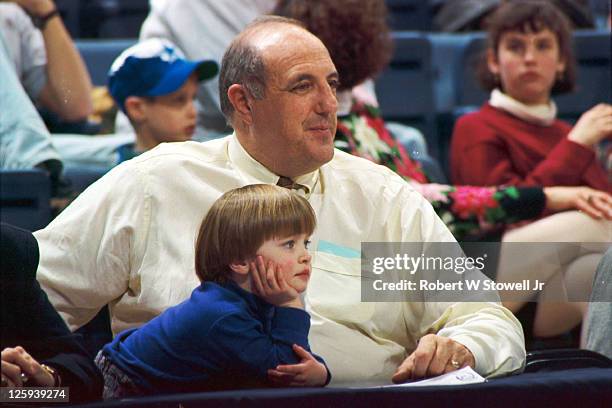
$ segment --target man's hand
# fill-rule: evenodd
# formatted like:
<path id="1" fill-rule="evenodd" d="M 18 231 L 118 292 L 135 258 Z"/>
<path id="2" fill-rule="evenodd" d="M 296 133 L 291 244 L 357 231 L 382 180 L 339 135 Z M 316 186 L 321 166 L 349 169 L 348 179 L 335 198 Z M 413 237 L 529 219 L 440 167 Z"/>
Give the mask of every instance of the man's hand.
<path id="1" fill-rule="evenodd" d="M 299 295 L 295 288 L 289 285 L 284 278 L 284 274 L 280 266 L 269 260 L 266 265 L 262 256 L 257 256 L 256 261 L 249 264 L 250 268 L 249 272 L 252 280 L 252 288 L 254 293 L 275 306 L 303 308 L 303 305 Z"/>
<path id="2" fill-rule="evenodd" d="M 393 383 L 400 383 L 410 380 L 420 379 L 426 377 L 436 376 L 468 366 L 474 368 L 475 362 L 473 355 L 465 346 L 451 339 L 432 334 L 429 334 L 421 338 L 414 352 L 403 361 L 392 378 Z"/>
<path id="3" fill-rule="evenodd" d="M 54 386 L 54 379 L 52 375 L 41 367 L 41 365 L 26 352 L 21 346 L 13 348 L 5 348 L 1 353 L 1 361 L 2 383 L 6 382 L 9 387 L 21 387 L 24 385 L 22 379 L 22 374 L 26 375 L 28 379 L 28 385 L 35 385 L 49 387 Z"/>
<path id="4" fill-rule="evenodd" d="M 280 365 L 273 369 L 268 370 L 268 377 L 273 384 L 281 386 L 302 386 L 307 387 L 324 386 L 327 380 L 327 369 L 325 365 L 316 360 L 308 351 L 294 343 L 293 349 L 297 356 L 301 358 L 300 363 L 291 365 Z"/>

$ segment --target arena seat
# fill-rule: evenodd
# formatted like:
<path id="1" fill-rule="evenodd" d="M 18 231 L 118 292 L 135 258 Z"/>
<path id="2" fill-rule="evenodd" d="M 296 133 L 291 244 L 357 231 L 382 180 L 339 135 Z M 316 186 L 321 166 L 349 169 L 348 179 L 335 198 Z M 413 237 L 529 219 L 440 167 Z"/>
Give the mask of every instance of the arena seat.
<path id="1" fill-rule="evenodd" d="M 454 85 L 456 98 L 455 101 L 455 106 L 459 108 L 472 105 L 480 106 L 488 97 L 488 93 L 482 89 L 476 78 L 476 68 L 478 63 L 479 57 L 485 48 L 486 40 L 485 33 L 480 32 L 465 35 L 466 40 L 462 47 L 461 54 L 458 61 L 454 76 Z"/>
<path id="2" fill-rule="evenodd" d="M 551 349 L 547 350 L 539 350 L 528 352 L 526 358 L 526 363 L 524 372 L 528 373 L 554 371 L 585 368 L 612 368 L 612 360 L 601 354 L 590 350 L 582 349 Z"/>
<path id="3" fill-rule="evenodd" d="M 611 51 L 612 47 L 610 30 L 579 30 L 574 33 L 574 47 L 577 64 L 577 79 L 575 92 L 558 96 L 555 100 L 558 106 L 559 116 L 570 121 L 575 121 L 584 111 L 601 102 L 612 103 L 612 95 Z"/>
<path id="4" fill-rule="evenodd" d="M 61 16 L 65 26 L 72 38 L 76 38 L 80 37 L 80 16 L 79 12 L 80 8 L 80 3 L 83 1 L 75 0 L 55 0 L 56 7 L 60 12 Z"/>
<path id="5" fill-rule="evenodd" d="M 64 175 L 67 181 L 69 181 L 71 187 L 75 192 L 80 193 L 84 191 L 87 187 L 100 178 L 110 170 L 109 168 L 101 167 L 77 167 L 67 166 L 64 170 Z"/>
<path id="6" fill-rule="evenodd" d="M 51 194 L 51 182 L 48 173 L 44 171 L 36 169 L 26 170 L 9 170 L 4 169 L 0 171 L 0 221 L 28 230 L 34 231 L 44 227 L 50 222 L 51 218 L 50 196 Z"/>
<path id="7" fill-rule="evenodd" d="M 429 2 L 421 0 L 386 0 L 389 16 L 389 23 L 393 30 L 410 30 L 427 31 L 432 29 L 433 19 Z"/>
<path id="8" fill-rule="evenodd" d="M 91 77 L 94 85 L 99 86 L 107 85 L 107 74 L 110 67 L 117 56 L 124 50 L 136 43 L 138 39 L 118 39 L 116 40 L 80 40 L 75 43 L 84 60 Z"/>
<path id="9" fill-rule="evenodd" d="M 149 12 L 149 0 L 90 0 L 81 6 L 81 20 L 83 23 L 82 31 L 84 36 L 91 38 L 137 38 L 142 24 Z"/>
<path id="10" fill-rule="evenodd" d="M 395 121 L 416 127 L 424 133 L 431 153 L 436 158 L 438 145 L 435 121 L 435 109 L 433 85 L 435 80 L 435 74 L 431 64 L 431 42 L 426 34 L 411 32 L 393 32 L 392 36 L 395 46 L 394 54 L 389 65 L 376 80 L 376 90 L 382 114 L 386 121 Z"/>

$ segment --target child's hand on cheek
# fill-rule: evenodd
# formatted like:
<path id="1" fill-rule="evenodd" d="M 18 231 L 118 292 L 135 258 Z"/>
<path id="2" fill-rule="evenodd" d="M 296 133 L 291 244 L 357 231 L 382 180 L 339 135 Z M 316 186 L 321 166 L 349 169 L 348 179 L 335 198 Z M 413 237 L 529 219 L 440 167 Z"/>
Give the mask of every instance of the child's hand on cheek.
<path id="1" fill-rule="evenodd" d="M 272 261 L 265 262 L 262 256 L 257 256 L 255 261 L 249 264 L 250 268 L 249 273 L 251 277 L 253 293 L 259 296 L 269 303 L 278 306 L 287 307 L 304 308 L 298 292 L 286 282 L 281 267 Z"/>

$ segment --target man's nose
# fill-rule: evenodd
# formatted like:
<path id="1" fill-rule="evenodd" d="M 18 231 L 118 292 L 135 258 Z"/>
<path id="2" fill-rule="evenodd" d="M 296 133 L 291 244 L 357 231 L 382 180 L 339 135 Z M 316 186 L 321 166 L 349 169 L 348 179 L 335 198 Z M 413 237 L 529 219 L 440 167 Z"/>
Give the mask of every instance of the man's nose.
<path id="1" fill-rule="evenodd" d="M 332 86 L 327 85 L 321 90 L 319 98 L 320 98 L 317 104 L 317 113 L 324 114 L 336 114 L 337 110 L 337 104 L 338 104 L 335 92 L 331 87 Z"/>

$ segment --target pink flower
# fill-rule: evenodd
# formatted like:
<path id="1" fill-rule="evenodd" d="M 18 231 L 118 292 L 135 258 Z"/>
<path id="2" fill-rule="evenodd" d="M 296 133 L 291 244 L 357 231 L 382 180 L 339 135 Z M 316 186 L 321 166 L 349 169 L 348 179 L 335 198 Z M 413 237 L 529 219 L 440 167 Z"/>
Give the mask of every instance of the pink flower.
<path id="1" fill-rule="evenodd" d="M 449 196 L 453 199 L 452 210 L 459 217 L 465 219 L 475 215 L 480 219 L 484 218 L 485 213 L 487 209 L 496 207 L 497 203 L 493 196 L 495 192 L 494 188 L 482 187 L 460 186 L 455 189 L 457 190 L 450 193 Z"/>

